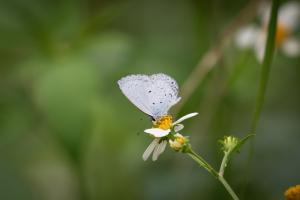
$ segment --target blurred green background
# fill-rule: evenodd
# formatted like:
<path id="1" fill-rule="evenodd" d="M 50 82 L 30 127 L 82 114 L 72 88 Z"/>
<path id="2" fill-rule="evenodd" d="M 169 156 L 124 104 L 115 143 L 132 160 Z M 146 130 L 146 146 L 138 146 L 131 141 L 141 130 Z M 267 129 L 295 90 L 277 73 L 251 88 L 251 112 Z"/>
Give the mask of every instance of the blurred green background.
<path id="1" fill-rule="evenodd" d="M 133 199 L 158 200 L 231 199 L 218 182 L 186 156 L 167 149 L 156 162 L 142 160 L 141 155 L 152 140 L 142 131 L 151 126 L 150 120 L 127 100 L 120 91 L 116 82 L 123 76 L 133 73 L 149 74 L 163 72 L 175 78 L 182 85 L 205 52 L 216 42 L 216 38 L 249 1 L 243 0 L 226 1 L 220 0 L 203 1 L 189 0 L 151 0 L 76 1 L 66 0 L 0 0 L 0 194 L 0 200 L 26 200 Z M 242 199 L 281 200 L 285 189 L 300 182 L 300 158 L 299 154 L 300 128 L 300 95 L 299 91 L 300 77 L 299 58 L 286 58 L 278 52 L 272 68 L 263 114 L 255 140 L 253 158 L 249 163 L 250 144 L 245 145 L 240 153 L 234 158 L 226 172 L 227 179 Z M 180 115 L 192 112 L 200 112 L 199 116 L 186 122 L 183 134 L 190 136 L 193 147 L 217 168 L 223 156 L 218 141 L 225 135 L 231 134 L 242 137 L 249 133 L 259 78 L 260 66 L 252 51 L 239 50 L 230 42 L 216 67 L 208 74 L 181 111 Z"/>

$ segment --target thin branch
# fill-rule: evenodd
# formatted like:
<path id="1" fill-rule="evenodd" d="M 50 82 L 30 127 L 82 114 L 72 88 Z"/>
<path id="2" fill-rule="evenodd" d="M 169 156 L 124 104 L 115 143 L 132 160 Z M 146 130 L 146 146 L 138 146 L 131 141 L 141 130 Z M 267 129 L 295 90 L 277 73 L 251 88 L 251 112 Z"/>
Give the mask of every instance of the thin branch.
<path id="1" fill-rule="evenodd" d="M 243 8 L 232 23 L 227 27 L 216 41 L 216 42 L 203 56 L 200 60 L 195 68 L 190 75 L 183 84 L 181 92 L 182 99 L 175 109 L 175 113 L 178 113 L 186 102 L 206 76 L 213 68 L 217 63 L 222 56 L 222 52 L 227 43 L 228 43 L 237 30 L 251 20 L 256 16 L 256 11 L 258 7 L 262 0 L 250 0 L 248 4 Z"/>

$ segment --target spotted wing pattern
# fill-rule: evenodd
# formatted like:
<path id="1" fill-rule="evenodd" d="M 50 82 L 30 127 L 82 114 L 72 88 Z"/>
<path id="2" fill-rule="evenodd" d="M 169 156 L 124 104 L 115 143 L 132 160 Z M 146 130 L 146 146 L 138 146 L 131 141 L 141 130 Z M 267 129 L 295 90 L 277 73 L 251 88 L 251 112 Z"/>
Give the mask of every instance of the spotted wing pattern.
<path id="1" fill-rule="evenodd" d="M 145 75 L 131 75 L 121 78 L 118 82 L 119 87 L 125 96 L 137 107 L 142 111 L 156 119 L 166 114 L 170 108 L 180 100 L 180 97 L 178 97 L 178 85 L 175 80 L 167 75 L 161 73 L 159 74 L 154 74 L 149 76 Z"/>

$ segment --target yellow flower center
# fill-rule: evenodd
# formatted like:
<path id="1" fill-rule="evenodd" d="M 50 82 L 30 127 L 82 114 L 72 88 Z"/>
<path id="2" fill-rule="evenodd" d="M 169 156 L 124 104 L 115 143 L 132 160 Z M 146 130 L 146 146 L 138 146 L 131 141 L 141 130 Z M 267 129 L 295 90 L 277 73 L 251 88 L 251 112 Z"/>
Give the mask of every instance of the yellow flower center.
<path id="1" fill-rule="evenodd" d="M 285 200 L 300 200 L 300 185 L 295 185 L 297 186 L 291 187 L 285 191 L 284 196 L 285 196 Z"/>
<path id="2" fill-rule="evenodd" d="M 289 33 L 289 32 L 285 25 L 281 24 L 278 24 L 277 27 L 276 34 L 275 43 L 277 47 L 281 45 L 285 40 L 288 37 Z"/>
<path id="3" fill-rule="evenodd" d="M 153 122 L 154 128 L 159 128 L 165 130 L 167 130 L 171 128 L 172 124 L 172 116 L 168 115 L 166 115 L 159 118 L 159 119 Z"/>

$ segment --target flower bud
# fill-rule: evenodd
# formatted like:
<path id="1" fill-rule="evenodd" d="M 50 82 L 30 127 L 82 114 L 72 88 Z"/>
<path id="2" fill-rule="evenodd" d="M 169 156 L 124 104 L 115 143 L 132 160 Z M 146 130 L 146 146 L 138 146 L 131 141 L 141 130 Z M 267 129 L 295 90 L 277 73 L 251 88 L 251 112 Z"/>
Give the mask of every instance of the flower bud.
<path id="1" fill-rule="evenodd" d="M 300 185 L 296 185 L 296 186 L 291 187 L 285 191 L 284 196 L 285 196 L 285 200 L 299 200 L 300 198 Z"/>
<path id="2" fill-rule="evenodd" d="M 231 136 L 225 136 L 223 140 L 221 142 L 223 146 L 223 148 L 222 148 L 225 153 L 231 152 L 237 145 L 239 143 L 239 139 L 235 137 Z"/>
<path id="3" fill-rule="evenodd" d="M 187 137 L 185 137 L 182 135 L 178 133 L 176 133 L 173 140 L 169 139 L 170 147 L 176 151 L 182 151 L 189 145 L 188 143 L 189 141 Z"/>

